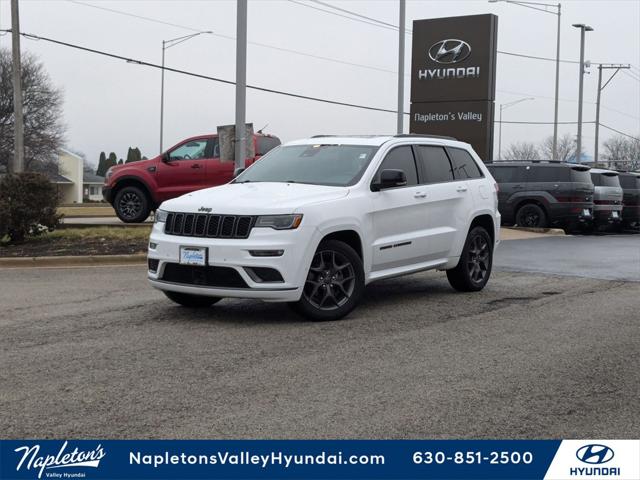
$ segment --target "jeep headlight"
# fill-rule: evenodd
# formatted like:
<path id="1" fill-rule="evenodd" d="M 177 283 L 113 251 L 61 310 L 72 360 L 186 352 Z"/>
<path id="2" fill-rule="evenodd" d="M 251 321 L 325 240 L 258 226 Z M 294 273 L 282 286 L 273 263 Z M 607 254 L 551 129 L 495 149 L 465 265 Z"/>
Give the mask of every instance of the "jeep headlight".
<path id="1" fill-rule="evenodd" d="M 298 228 L 302 220 L 303 214 L 292 214 L 288 215 L 279 215 L 259 216 L 254 227 L 269 227 L 277 230 L 294 229 Z"/>
<path id="2" fill-rule="evenodd" d="M 165 223 L 167 219 L 168 213 L 167 211 L 157 209 L 155 213 L 154 220 L 155 223 Z"/>

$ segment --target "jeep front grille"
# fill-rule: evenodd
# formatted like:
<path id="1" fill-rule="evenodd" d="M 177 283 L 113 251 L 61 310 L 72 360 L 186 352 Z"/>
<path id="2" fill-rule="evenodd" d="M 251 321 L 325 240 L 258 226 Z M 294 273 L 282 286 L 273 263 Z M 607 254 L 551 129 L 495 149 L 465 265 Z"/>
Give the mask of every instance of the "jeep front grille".
<path id="1" fill-rule="evenodd" d="M 249 216 L 206 214 L 180 213 L 168 213 L 165 225 L 165 233 L 171 235 L 216 238 L 223 238 L 244 239 L 248 237 L 255 223 L 256 216 Z"/>

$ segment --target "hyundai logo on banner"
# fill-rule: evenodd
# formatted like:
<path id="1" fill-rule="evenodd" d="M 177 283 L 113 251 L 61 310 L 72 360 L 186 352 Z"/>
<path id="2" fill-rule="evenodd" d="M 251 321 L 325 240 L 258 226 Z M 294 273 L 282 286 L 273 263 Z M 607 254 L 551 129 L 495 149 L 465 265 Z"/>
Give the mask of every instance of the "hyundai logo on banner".
<path id="1" fill-rule="evenodd" d="M 591 445 L 586 445 L 578 449 L 575 456 L 581 461 L 588 464 L 602 464 L 608 462 L 614 458 L 614 451 L 610 448 L 604 445 L 598 444 L 589 444 Z"/>
<path id="2" fill-rule="evenodd" d="M 443 64 L 454 64 L 464 61 L 471 53 L 471 47 L 467 42 L 457 39 L 445 39 L 434 43 L 428 50 L 429 57 L 435 62 Z"/>

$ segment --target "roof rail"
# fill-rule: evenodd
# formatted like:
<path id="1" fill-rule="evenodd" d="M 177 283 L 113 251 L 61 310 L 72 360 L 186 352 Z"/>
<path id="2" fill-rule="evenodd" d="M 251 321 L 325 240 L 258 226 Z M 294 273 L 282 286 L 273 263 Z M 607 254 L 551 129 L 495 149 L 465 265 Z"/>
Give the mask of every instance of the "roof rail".
<path id="1" fill-rule="evenodd" d="M 338 135 L 331 135 L 317 134 L 319 135 L 314 135 L 308 138 L 314 138 L 331 137 L 335 137 Z"/>
<path id="2" fill-rule="evenodd" d="M 454 137 L 450 136 L 439 135 L 427 134 L 413 134 L 409 133 L 411 134 L 398 134 L 394 135 L 394 138 L 405 138 L 405 137 L 409 138 L 413 137 L 424 138 L 431 138 L 444 139 L 458 141 L 458 139 Z"/>

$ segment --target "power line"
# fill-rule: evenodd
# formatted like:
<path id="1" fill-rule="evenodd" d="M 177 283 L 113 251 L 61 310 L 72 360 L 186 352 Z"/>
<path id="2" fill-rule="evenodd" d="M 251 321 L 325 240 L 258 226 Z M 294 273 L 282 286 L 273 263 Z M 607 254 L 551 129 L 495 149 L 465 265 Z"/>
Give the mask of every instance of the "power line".
<path id="1" fill-rule="evenodd" d="M 392 24 L 386 22 L 381 20 L 370 17 L 339 7 L 335 6 L 319 0 L 311 0 L 313 2 L 335 10 L 350 14 L 350 15 L 378 23 L 395 29 L 399 29 L 399 26 Z M 412 33 L 412 30 L 405 29 L 406 33 Z"/>
<path id="2" fill-rule="evenodd" d="M 640 82 L 640 78 L 634 74 L 625 70 L 622 73 L 635 80 L 639 82 Z"/>
<path id="3" fill-rule="evenodd" d="M 344 15 L 333 11 L 323 9 L 316 6 L 304 3 L 298 0 L 289 0 L 289 2 L 305 7 L 332 15 L 344 18 L 350 20 L 369 25 L 390 30 L 398 30 L 398 27 L 385 22 L 381 22 L 377 20 L 371 21 L 363 19 L 367 17 L 365 17 L 350 11 L 343 9 L 338 10 L 348 12 L 351 16 Z M 332 8 L 338 9 L 337 7 L 326 5 Z M 358 17 L 364 17 L 362 18 L 356 18 Z"/>
<path id="4" fill-rule="evenodd" d="M 396 74 L 398 72 L 380 67 L 364 64 L 308 53 L 293 49 L 286 48 L 259 42 L 249 41 L 248 43 L 255 46 L 266 48 L 301 56 L 317 59 L 334 63 L 346 65 L 388 73 Z M 200 32 L 203 30 L 197 28 L 165 21 L 149 17 L 111 8 L 90 4 L 75 0 L 67 0 L 68 2 L 82 6 L 120 15 L 126 16 L 150 22 L 174 27 L 193 32 Z M 235 40 L 235 36 L 213 32 L 209 32 L 208 35 L 229 40 Z"/>
<path id="5" fill-rule="evenodd" d="M 151 67 L 185 75 L 231 85 L 235 85 L 234 81 L 229 80 L 165 66 L 160 65 L 128 57 L 71 43 L 31 34 L 24 32 L 19 33 L 26 38 L 34 40 L 40 40 L 71 48 L 112 58 L 143 66 Z M 247 85 L 248 90 L 249 89 L 306 100 L 348 107 L 397 114 L 396 110 L 382 108 L 327 99 L 278 90 L 252 85 Z M 501 121 L 494 120 L 494 123 L 535 125 L 549 125 L 555 122 L 521 121 Z M 635 139 L 637 138 L 632 136 L 601 123 L 603 127 L 630 138 Z M 578 122 L 558 122 L 558 124 L 575 124 Z M 11 32 L 10 28 L 0 31 L 5 34 Z M 595 123 L 595 121 L 585 121 L 586 124 Z M 410 115 L 410 112 L 402 112 L 406 115 Z"/>
<path id="6" fill-rule="evenodd" d="M 640 141 L 640 138 L 627 134 L 618 130 L 608 126 L 602 123 L 599 124 L 599 125 L 611 131 L 613 131 L 619 134 L 637 141 Z"/>
<path id="7" fill-rule="evenodd" d="M 234 81 L 219 78 L 184 70 L 164 66 L 116 54 L 62 41 L 23 32 L 20 34 L 28 39 L 44 41 L 108 57 L 126 61 L 126 62 L 155 68 L 177 73 L 230 85 L 235 85 Z M 396 110 L 381 108 L 315 97 L 252 85 L 246 85 L 250 89 L 285 96 L 336 105 L 362 109 L 397 114 Z M 407 115 L 410 112 L 402 112 Z"/>

